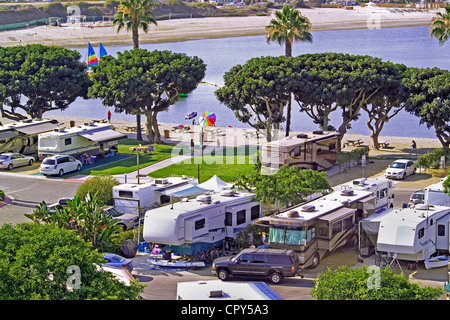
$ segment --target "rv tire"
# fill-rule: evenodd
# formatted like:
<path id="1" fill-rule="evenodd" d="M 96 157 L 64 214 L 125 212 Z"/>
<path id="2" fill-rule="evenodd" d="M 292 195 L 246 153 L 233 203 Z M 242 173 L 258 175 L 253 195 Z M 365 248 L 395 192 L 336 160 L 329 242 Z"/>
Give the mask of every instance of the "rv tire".
<path id="1" fill-rule="evenodd" d="M 223 281 L 227 281 L 229 278 L 229 274 L 228 270 L 224 269 L 221 269 L 217 271 L 217 275 L 219 279 Z"/>
<path id="2" fill-rule="evenodd" d="M 270 281 L 274 284 L 279 284 L 281 283 L 283 279 L 281 274 L 278 272 L 275 272 L 271 273 L 269 277 Z"/>
<path id="3" fill-rule="evenodd" d="M 316 252 L 313 257 L 312 259 L 312 263 L 311 268 L 314 269 L 319 265 L 320 260 L 320 256 L 318 252 Z"/>

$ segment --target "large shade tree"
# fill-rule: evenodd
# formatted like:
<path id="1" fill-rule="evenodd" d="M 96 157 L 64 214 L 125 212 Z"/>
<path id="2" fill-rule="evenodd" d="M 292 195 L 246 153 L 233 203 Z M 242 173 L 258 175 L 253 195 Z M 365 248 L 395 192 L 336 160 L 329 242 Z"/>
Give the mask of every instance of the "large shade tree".
<path id="1" fill-rule="evenodd" d="M 113 24 L 117 26 L 117 33 L 124 28 L 128 31 L 132 31 L 133 48 L 135 49 L 139 48 L 139 31 L 140 29 L 146 33 L 148 33 L 151 24 L 158 25 L 152 11 L 156 3 L 152 0 L 122 0 L 119 4 L 115 16 L 114 14 Z M 142 140 L 140 113 L 136 114 L 137 128 L 137 139 Z"/>
<path id="2" fill-rule="evenodd" d="M 290 65 L 290 58 L 284 57 L 268 57 L 252 58 L 243 65 L 237 65 L 231 68 L 224 76 L 224 86 L 219 89 L 215 92 L 217 98 L 230 109 L 234 111 L 238 120 L 249 125 L 258 130 L 262 130 L 268 141 L 272 140 L 278 132 L 280 123 L 284 121 L 283 111 L 285 106 L 291 95 L 291 87 L 292 71 Z"/>
<path id="3" fill-rule="evenodd" d="M 275 11 L 275 18 L 270 21 L 269 25 L 265 27 L 266 33 L 266 38 L 267 42 L 273 41 L 285 46 L 285 56 L 290 57 L 292 56 L 292 46 L 294 42 L 312 42 L 312 36 L 310 32 L 311 24 L 308 18 L 302 15 L 300 11 L 294 7 L 288 5 L 284 5 L 281 11 Z M 291 113 L 291 100 L 288 101 L 286 116 L 286 136 L 288 136 L 290 131 Z"/>
<path id="4" fill-rule="evenodd" d="M 206 66 L 199 57 L 190 57 L 181 53 L 173 53 L 169 51 L 150 51 L 143 49 L 135 49 L 118 54 L 117 58 L 108 55 L 100 61 L 98 65 L 93 68 L 92 80 L 93 84 L 89 89 L 89 96 L 102 99 L 105 106 L 113 106 L 116 112 L 124 112 L 128 114 L 143 114 L 146 118 L 146 128 L 148 141 L 152 143 L 161 143 L 161 138 L 157 121 L 157 116 L 159 112 L 165 111 L 176 102 L 182 93 L 188 93 L 195 89 L 205 74 Z"/>
<path id="5" fill-rule="evenodd" d="M 76 51 L 57 47 L 34 44 L 25 46 L 5 47 L 0 48 L 0 102 L 1 116 L 17 121 L 26 118 L 25 114 L 32 118 L 41 118 L 44 113 L 51 110 L 64 110 L 79 97 L 87 98 L 87 90 L 91 83 L 87 74 L 87 65 L 80 61 L 81 54 Z"/>

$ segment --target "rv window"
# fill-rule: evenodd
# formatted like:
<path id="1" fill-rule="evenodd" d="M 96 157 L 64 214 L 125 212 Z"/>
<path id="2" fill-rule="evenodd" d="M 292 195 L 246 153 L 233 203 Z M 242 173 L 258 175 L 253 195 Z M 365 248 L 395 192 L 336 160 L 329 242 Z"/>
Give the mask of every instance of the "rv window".
<path id="1" fill-rule="evenodd" d="M 352 227 L 353 227 L 353 216 L 350 216 L 343 219 L 343 229 L 348 229 Z"/>
<path id="2" fill-rule="evenodd" d="M 0 142 L 1 144 L 6 143 L 6 139 L 0 139 Z"/>
<path id="3" fill-rule="evenodd" d="M 329 150 L 333 150 L 337 147 L 335 147 L 335 143 L 333 142 L 334 143 L 330 143 L 329 146 Z"/>
<path id="4" fill-rule="evenodd" d="M 279 243 L 284 243 L 284 230 L 283 228 L 279 228 L 271 227 L 269 231 L 269 240 L 270 242 Z"/>
<path id="5" fill-rule="evenodd" d="M 445 236 L 445 225 L 438 225 L 438 236 Z"/>
<path id="6" fill-rule="evenodd" d="M 204 228 L 206 225 L 206 221 L 204 218 L 196 221 L 195 220 L 195 225 L 194 229 L 197 230 Z"/>
<path id="7" fill-rule="evenodd" d="M 246 222 L 246 213 L 245 209 L 243 210 L 241 210 L 237 212 L 237 220 L 236 224 L 238 225 L 242 224 Z"/>
<path id="8" fill-rule="evenodd" d="M 255 220 L 255 219 L 259 218 L 260 214 L 260 206 L 258 205 L 251 207 L 251 220 Z"/>
<path id="9" fill-rule="evenodd" d="M 294 148 L 293 151 L 293 157 L 299 157 L 301 153 L 301 146 L 298 146 Z"/>
<path id="10" fill-rule="evenodd" d="M 342 221 L 337 221 L 332 224 L 332 236 L 333 236 L 342 231 Z"/>
<path id="11" fill-rule="evenodd" d="M 421 239 L 424 235 L 424 228 L 420 228 L 422 229 L 419 229 L 418 234 L 418 239 Z"/>
<path id="12" fill-rule="evenodd" d="M 379 199 L 382 199 L 386 197 L 387 196 L 387 192 L 388 190 L 386 187 L 384 190 L 383 188 L 380 192 Z"/>
<path id="13" fill-rule="evenodd" d="M 225 223 L 224 221 L 225 226 L 232 226 L 232 213 L 230 212 L 226 212 L 225 215 Z"/>
<path id="14" fill-rule="evenodd" d="M 304 230 L 295 230 L 287 229 L 286 231 L 285 242 L 286 244 L 301 245 L 303 244 L 303 240 L 306 239 L 306 232 L 303 227 L 302 229 Z"/>
<path id="15" fill-rule="evenodd" d="M 315 228 L 314 226 L 310 226 L 308 227 L 307 236 L 307 242 L 311 241 L 312 240 L 316 237 L 315 234 Z"/>
<path id="16" fill-rule="evenodd" d="M 72 142 L 71 138 L 66 138 L 64 142 L 65 145 L 69 145 L 73 143 Z"/>
<path id="17" fill-rule="evenodd" d="M 320 227 L 319 230 L 319 236 L 322 237 L 328 238 L 328 228 L 324 227 Z"/>
<path id="18" fill-rule="evenodd" d="M 128 198 L 132 198 L 133 196 L 133 192 L 131 191 L 119 190 L 119 197 Z"/>

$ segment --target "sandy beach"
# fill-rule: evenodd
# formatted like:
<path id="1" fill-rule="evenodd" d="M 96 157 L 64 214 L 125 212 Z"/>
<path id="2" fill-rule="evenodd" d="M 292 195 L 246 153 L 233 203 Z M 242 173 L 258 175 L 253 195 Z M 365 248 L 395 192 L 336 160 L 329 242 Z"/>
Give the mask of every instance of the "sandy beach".
<path id="1" fill-rule="evenodd" d="M 313 31 L 322 30 L 331 30 L 406 27 L 428 25 L 436 14 L 437 9 L 421 10 L 403 9 L 397 10 L 374 7 L 354 7 L 353 11 L 342 8 L 323 8 L 301 9 L 302 14 L 310 19 Z M 273 17 L 273 13 L 266 16 L 232 17 L 222 17 L 178 19 L 159 21 L 157 26 L 151 26 L 148 34 L 140 32 L 140 43 L 181 41 L 198 39 L 254 35 L 264 35 L 265 27 Z M 131 32 L 123 31 L 117 34 L 115 26 L 97 26 L 87 25 L 83 27 L 77 26 L 48 27 L 44 26 L 18 30 L 0 32 L 0 46 L 10 46 L 37 43 L 69 47 L 86 46 L 87 41 L 93 44 L 103 43 L 105 45 L 118 45 L 127 43 L 131 44 Z"/>

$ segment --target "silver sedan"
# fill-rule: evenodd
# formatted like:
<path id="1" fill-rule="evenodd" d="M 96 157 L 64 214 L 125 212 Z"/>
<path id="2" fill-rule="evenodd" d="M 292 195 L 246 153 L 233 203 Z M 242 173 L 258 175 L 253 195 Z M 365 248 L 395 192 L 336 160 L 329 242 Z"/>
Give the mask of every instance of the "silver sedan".
<path id="1" fill-rule="evenodd" d="M 16 167 L 28 165 L 32 165 L 35 161 L 34 157 L 30 156 L 25 156 L 19 153 L 2 153 L 4 154 L 0 154 L 0 169 L 5 169 L 12 170 Z"/>

